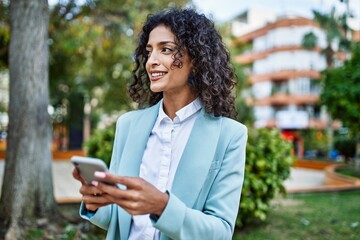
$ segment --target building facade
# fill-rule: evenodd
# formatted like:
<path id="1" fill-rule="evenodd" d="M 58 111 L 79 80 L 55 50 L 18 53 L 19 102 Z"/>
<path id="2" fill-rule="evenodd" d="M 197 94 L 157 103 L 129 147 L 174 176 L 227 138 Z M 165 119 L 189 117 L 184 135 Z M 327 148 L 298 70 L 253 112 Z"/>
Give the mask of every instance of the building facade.
<path id="1" fill-rule="evenodd" d="M 320 72 L 327 68 L 325 56 L 321 52 L 326 46 L 326 36 L 324 32 L 313 20 L 302 17 L 289 15 L 281 17 L 268 16 L 261 24 L 252 25 L 247 17 L 253 15 L 248 12 L 239 16 L 232 25 L 233 33 L 236 37 L 235 44 L 246 44 L 248 50 L 235 57 L 236 62 L 248 67 L 249 81 L 251 87 L 248 102 L 253 107 L 255 120 L 255 127 L 279 128 L 285 137 L 292 141 L 297 155 L 302 157 L 304 153 L 304 143 L 298 132 L 301 129 L 314 129 L 325 130 L 329 124 L 329 119 L 324 107 L 319 103 L 321 89 Z M 317 46 L 310 50 L 304 48 L 302 42 L 305 35 L 310 32 L 316 35 L 317 41 Z M 336 58 L 339 63 L 344 59 L 343 55 L 337 53 Z M 241 32 L 241 25 L 245 26 Z"/>

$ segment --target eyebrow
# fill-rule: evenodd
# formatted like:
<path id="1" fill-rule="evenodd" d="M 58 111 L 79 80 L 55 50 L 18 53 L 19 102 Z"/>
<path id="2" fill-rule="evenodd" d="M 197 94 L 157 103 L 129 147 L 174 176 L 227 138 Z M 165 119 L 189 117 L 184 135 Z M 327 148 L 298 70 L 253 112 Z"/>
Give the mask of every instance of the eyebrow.
<path id="1" fill-rule="evenodd" d="M 173 41 L 162 41 L 156 44 L 156 45 L 160 46 L 165 45 L 171 43 L 171 44 L 175 44 L 175 45 L 177 44 Z M 146 47 L 152 47 L 152 45 L 151 44 L 147 44 Z"/>

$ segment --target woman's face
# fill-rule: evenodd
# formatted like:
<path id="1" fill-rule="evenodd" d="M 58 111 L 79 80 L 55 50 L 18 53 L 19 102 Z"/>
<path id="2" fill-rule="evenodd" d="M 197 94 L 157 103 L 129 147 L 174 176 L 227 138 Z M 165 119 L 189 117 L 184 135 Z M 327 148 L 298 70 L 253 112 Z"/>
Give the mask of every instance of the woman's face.
<path id="1" fill-rule="evenodd" d="M 148 59 L 146 63 L 146 68 L 150 81 L 150 89 L 154 92 L 162 92 L 165 94 L 183 94 L 188 92 L 192 92 L 190 85 L 188 83 L 188 78 L 192 68 L 189 56 L 185 51 L 180 52 L 182 56 L 179 60 L 183 63 L 181 68 L 172 65 L 174 60 L 174 55 L 177 50 L 177 46 L 175 42 L 175 36 L 167 26 L 163 25 L 159 25 L 150 32 L 149 39 L 146 48 L 148 52 Z"/>

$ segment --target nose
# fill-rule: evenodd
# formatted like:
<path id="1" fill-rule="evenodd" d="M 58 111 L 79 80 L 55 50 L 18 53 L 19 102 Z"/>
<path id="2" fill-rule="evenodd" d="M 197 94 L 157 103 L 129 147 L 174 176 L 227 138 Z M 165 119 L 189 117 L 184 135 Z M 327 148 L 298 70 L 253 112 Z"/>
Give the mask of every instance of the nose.
<path id="1" fill-rule="evenodd" d="M 155 51 L 154 51 L 150 53 L 148 57 L 147 64 L 151 65 L 152 66 L 159 65 L 159 62 L 158 57 Z"/>

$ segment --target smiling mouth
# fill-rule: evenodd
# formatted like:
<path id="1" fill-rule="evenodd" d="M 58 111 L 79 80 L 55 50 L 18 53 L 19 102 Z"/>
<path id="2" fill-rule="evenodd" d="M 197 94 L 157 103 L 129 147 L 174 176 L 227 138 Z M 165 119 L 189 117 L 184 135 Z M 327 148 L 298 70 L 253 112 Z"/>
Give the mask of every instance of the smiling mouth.
<path id="1" fill-rule="evenodd" d="M 149 75 L 151 76 L 151 80 L 154 81 L 155 81 L 161 78 L 167 74 L 166 72 L 153 72 Z"/>

